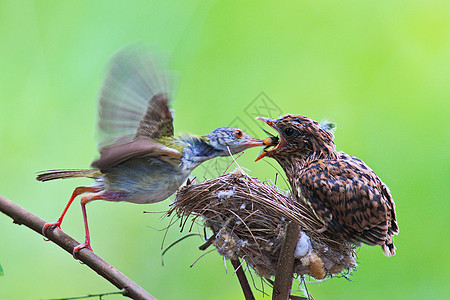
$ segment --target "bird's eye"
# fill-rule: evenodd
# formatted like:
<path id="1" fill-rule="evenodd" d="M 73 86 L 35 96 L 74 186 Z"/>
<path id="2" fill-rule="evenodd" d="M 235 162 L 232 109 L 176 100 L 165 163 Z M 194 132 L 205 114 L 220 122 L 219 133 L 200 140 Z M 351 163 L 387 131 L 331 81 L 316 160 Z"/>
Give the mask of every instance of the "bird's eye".
<path id="1" fill-rule="evenodd" d="M 235 130 L 234 133 L 237 138 L 242 138 L 243 136 L 243 131 L 241 130 Z"/>
<path id="2" fill-rule="evenodd" d="M 288 136 L 292 136 L 294 133 L 294 129 L 292 127 L 288 127 L 283 130 L 285 135 Z"/>

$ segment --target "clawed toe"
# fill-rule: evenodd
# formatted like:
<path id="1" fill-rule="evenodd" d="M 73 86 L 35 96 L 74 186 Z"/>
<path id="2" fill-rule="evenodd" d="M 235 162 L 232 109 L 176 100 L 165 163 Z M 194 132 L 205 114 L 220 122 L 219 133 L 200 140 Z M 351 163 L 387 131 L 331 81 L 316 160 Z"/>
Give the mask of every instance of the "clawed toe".
<path id="1" fill-rule="evenodd" d="M 73 252 L 73 256 L 75 259 L 79 259 L 76 256 L 79 251 L 84 248 L 89 249 L 87 250 L 93 251 L 90 245 L 90 243 L 85 243 L 87 242 L 77 245 L 79 246 L 74 247 Z"/>
<path id="2" fill-rule="evenodd" d="M 60 225 L 62 224 L 59 222 L 54 222 L 52 223 L 45 223 L 42 230 L 42 234 L 45 238 L 46 236 L 45 231 L 46 233 L 47 228 L 52 227 L 54 226 L 59 228 L 60 229 L 61 229 Z"/>

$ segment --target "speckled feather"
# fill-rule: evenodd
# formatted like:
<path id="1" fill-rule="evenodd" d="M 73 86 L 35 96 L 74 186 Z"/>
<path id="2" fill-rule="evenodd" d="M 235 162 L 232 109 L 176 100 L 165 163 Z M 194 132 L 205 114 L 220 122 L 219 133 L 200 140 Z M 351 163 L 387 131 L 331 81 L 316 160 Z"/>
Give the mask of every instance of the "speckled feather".
<path id="1" fill-rule="evenodd" d="M 342 152 L 337 152 L 333 140 L 333 134 L 328 130 L 333 127 L 322 125 L 304 116 L 286 115 L 277 120 L 271 120 L 267 123 L 280 133 L 280 146 L 267 151 L 267 156 L 272 157 L 278 161 L 285 171 L 292 188 L 293 193 L 296 198 L 308 203 L 327 228 L 347 241 L 354 243 L 362 242 L 371 245 L 381 245 L 386 256 L 395 255 L 395 248 L 392 241 L 392 236 L 398 233 L 394 202 L 388 188 L 374 172 L 360 159 Z M 293 133 L 288 128 L 293 128 Z"/>
<path id="2" fill-rule="evenodd" d="M 350 242 L 362 242 L 372 245 L 384 244 L 386 237 L 398 233 L 394 203 L 387 187 L 367 165 L 359 159 L 344 153 L 340 152 L 337 159 L 307 160 L 298 173 L 294 185 L 300 187 L 304 197 L 308 197 L 315 211 L 319 211 L 322 218 L 330 229 L 343 235 L 344 238 Z"/>

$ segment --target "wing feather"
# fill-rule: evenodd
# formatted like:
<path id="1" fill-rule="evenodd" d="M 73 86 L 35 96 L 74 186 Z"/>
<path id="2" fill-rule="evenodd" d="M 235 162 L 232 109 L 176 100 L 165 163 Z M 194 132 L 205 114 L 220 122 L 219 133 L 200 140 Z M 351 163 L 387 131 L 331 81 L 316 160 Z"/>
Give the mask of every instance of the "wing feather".
<path id="1" fill-rule="evenodd" d="M 105 80 L 99 96 L 98 129 L 100 136 L 99 148 L 111 145 L 119 140 L 132 139 L 137 133 L 144 118 L 157 117 L 157 121 L 163 120 L 166 127 L 162 128 L 165 134 L 173 134 L 173 128 L 172 115 L 169 109 L 169 97 L 170 89 L 169 84 L 171 76 L 160 65 L 160 61 L 146 46 L 139 44 L 130 44 L 121 49 L 111 58 Z M 140 132 L 149 137 L 156 127 L 151 128 L 147 127 L 146 131 Z M 153 101 L 161 95 L 165 95 L 164 101 Z M 152 120 L 144 121 L 148 124 Z M 148 111 L 154 111 L 150 115 Z M 152 108 L 155 103 L 159 104 Z"/>
<path id="2" fill-rule="evenodd" d="M 176 163 L 180 163 L 182 155 L 178 150 L 165 146 L 151 139 L 144 137 L 137 137 L 130 141 L 118 142 L 112 145 L 102 148 L 100 152 L 100 158 L 91 164 L 92 167 L 102 170 L 106 170 L 111 167 L 121 163 L 131 158 L 134 158 L 150 156 L 156 156 L 162 159 L 172 159 Z"/>
<path id="3" fill-rule="evenodd" d="M 383 244 L 389 232 L 398 231 L 396 223 L 392 197 L 376 174 L 358 158 L 342 153 L 338 159 L 323 160 L 311 162 L 300 172 L 299 177 L 302 193 L 309 196 L 309 200 L 316 211 L 327 223 L 330 229 L 340 232 L 350 241 L 362 241 L 369 244 Z M 392 229 L 391 224 L 396 224 Z M 343 228 L 347 230 L 342 232 Z"/>

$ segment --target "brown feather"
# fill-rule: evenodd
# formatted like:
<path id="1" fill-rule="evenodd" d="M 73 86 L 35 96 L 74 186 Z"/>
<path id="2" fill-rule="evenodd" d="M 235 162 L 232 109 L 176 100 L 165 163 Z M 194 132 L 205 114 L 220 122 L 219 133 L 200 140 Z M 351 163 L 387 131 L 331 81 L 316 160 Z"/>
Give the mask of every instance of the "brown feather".
<path id="1" fill-rule="evenodd" d="M 119 142 L 101 149 L 100 154 L 100 158 L 92 163 L 91 166 L 101 170 L 105 170 L 118 164 L 128 159 L 149 156 L 168 157 L 181 161 L 182 154 L 178 150 L 164 146 L 164 145 L 146 137 L 141 136 L 129 141 Z"/>
<path id="2" fill-rule="evenodd" d="M 43 182 L 56 179 L 60 179 L 80 177 L 95 178 L 93 179 L 98 178 L 101 174 L 98 170 L 86 169 L 62 169 L 58 170 L 50 170 L 41 172 L 37 175 L 36 179 Z"/>
<path id="3" fill-rule="evenodd" d="M 275 158 L 285 171 L 295 197 L 300 201 L 305 201 L 322 221 L 326 227 L 345 240 L 354 243 L 363 242 L 370 245 L 381 245 L 386 256 L 391 256 L 395 254 L 395 247 L 392 241 L 392 236 L 398 233 L 394 202 L 388 188 L 374 172 L 360 159 L 342 152 L 337 152 L 333 141 L 334 135 L 325 127 L 307 117 L 298 115 L 286 115 L 276 120 L 261 118 L 280 133 L 280 142 L 272 149 L 267 150 L 267 156 Z"/>
<path id="4" fill-rule="evenodd" d="M 156 139 L 163 137 L 168 137 L 173 136 L 174 132 L 173 123 L 173 119 L 172 114 L 168 106 L 168 102 L 169 100 L 167 94 L 159 94 L 154 96 L 150 99 L 146 113 L 140 122 L 136 133 L 136 137 L 142 136 L 151 138 Z"/>
<path id="5" fill-rule="evenodd" d="M 384 185 L 375 173 L 365 164 L 357 158 L 340 152 L 338 159 L 326 159 L 318 161 L 307 161 L 296 177 L 294 186 L 299 186 L 304 194 L 310 196 L 308 200 L 319 215 L 325 218 L 330 229 L 344 236 L 347 241 L 354 242 L 361 241 L 373 245 L 383 245 L 387 236 L 398 231 L 396 220 L 392 218 L 395 214 L 393 201 L 391 195 L 386 191 L 382 193 Z"/>

